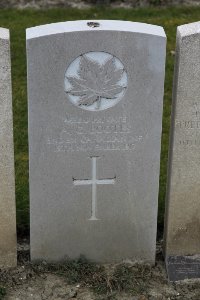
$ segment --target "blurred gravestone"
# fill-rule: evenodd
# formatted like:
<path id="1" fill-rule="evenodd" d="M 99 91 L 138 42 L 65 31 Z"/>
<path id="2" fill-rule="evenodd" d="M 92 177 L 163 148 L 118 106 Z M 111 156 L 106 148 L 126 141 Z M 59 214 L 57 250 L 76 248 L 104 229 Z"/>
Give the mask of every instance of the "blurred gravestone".
<path id="1" fill-rule="evenodd" d="M 14 186 L 15 184 L 14 175 L 14 160 L 13 137 L 12 103 L 11 71 L 10 54 L 10 47 L 9 30 L 0 27 L 0 100 L 0 146 L 1 144 L 0 151 L 0 268 L 5 267 L 16 266 L 16 223 L 15 200 L 15 190 Z"/>
<path id="2" fill-rule="evenodd" d="M 170 150 L 169 163 L 168 186 L 166 215 L 165 238 L 165 248 L 166 262 L 169 278 L 171 281 L 191 278 L 200 277 L 200 202 L 199 198 L 200 192 L 200 186 L 199 182 L 200 176 L 200 22 L 180 26 L 177 31 L 176 62 L 174 81 L 174 85 L 172 113 L 171 145 Z"/>
<path id="3" fill-rule="evenodd" d="M 161 27 L 139 23 L 116 21 L 78 21 L 46 25 L 28 29 L 27 34 L 29 117 L 30 179 L 31 247 L 31 259 L 60 260 L 66 256 L 74 258 L 82 254 L 91 259 L 104 262 L 119 261 L 126 258 L 154 262 L 155 256 L 160 152 L 166 37 Z"/>

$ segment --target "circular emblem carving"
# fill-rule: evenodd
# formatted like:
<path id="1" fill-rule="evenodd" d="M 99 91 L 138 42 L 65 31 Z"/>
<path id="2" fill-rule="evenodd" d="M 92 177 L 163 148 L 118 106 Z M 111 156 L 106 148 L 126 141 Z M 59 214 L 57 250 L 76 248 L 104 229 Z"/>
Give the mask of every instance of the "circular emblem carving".
<path id="1" fill-rule="evenodd" d="M 121 100 L 127 88 L 127 73 L 121 61 L 117 57 L 105 52 L 88 52 L 76 58 L 68 67 L 65 74 L 64 87 L 69 99 L 74 105 L 86 110 L 95 111 L 104 110 L 113 106 Z"/>

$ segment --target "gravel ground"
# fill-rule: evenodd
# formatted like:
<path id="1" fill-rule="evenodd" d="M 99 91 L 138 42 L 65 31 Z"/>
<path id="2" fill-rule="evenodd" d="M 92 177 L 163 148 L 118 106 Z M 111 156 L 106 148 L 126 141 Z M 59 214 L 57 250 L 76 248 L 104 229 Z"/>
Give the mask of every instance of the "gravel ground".
<path id="1" fill-rule="evenodd" d="M 41 9 L 60 7 L 69 7 L 80 8 L 80 9 L 84 8 L 88 8 L 95 5 L 98 2 L 105 1 L 103 2 L 108 4 L 109 0 L 84 0 L 86 1 L 80 0 L 0 0 L 0 8 L 16 8 L 21 9 L 30 8 Z M 113 2 L 111 0 L 111 7 L 122 7 L 126 8 L 139 7 L 147 6 L 151 3 L 161 3 L 161 5 L 200 5 L 200 0 L 131 0 L 117 1 L 117 0 Z"/>
<path id="2" fill-rule="evenodd" d="M 200 280 L 191 280 L 174 283 L 168 283 L 164 266 L 164 262 L 162 256 L 162 250 L 159 243 L 157 247 L 157 259 L 156 265 L 152 267 L 148 266 L 148 274 L 145 268 L 129 264 L 130 268 L 134 268 L 134 281 L 137 286 L 135 289 L 123 291 L 122 289 L 114 292 L 111 290 L 109 294 L 100 295 L 95 293 L 84 282 L 77 282 L 74 284 L 68 284 L 67 277 L 50 270 L 46 262 L 37 265 L 32 265 L 29 260 L 29 246 L 26 240 L 23 240 L 18 246 L 18 267 L 8 270 L 0 270 L 0 286 L 6 288 L 6 296 L 2 299 L 9 300 L 63 300 L 61 299 L 70 300 L 76 299 L 79 300 L 149 300 L 200 300 Z M 105 265 L 106 272 L 108 273 L 116 267 L 116 265 Z M 148 279 L 144 277 L 148 275 Z"/>

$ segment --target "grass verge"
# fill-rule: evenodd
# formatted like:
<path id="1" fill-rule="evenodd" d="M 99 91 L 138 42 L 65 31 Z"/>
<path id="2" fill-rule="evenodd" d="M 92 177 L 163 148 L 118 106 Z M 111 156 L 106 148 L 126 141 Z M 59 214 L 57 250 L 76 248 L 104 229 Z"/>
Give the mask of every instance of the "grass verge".
<path id="1" fill-rule="evenodd" d="M 3 300 L 6 294 L 6 289 L 4 287 L 0 287 L 0 300 Z"/>
<path id="2" fill-rule="evenodd" d="M 198 21 L 200 14 L 200 7 L 166 8 L 117 9 L 105 8 L 94 8 L 81 10 L 75 9 L 26 10 L 13 10 L 15 9 L 0 10 L 0 26 L 9 28 L 11 32 L 12 74 L 13 92 L 14 126 L 15 156 L 16 178 L 17 221 L 19 231 L 23 233 L 29 229 L 29 222 L 28 169 L 28 146 L 27 123 L 27 102 L 26 79 L 26 65 L 25 42 L 25 28 L 48 23 L 72 20 L 89 19 L 108 19 L 125 20 L 143 22 L 163 26 L 168 37 L 166 71 L 164 107 L 162 143 L 160 182 L 158 223 L 160 229 L 162 228 L 164 215 L 164 204 L 166 185 L 166 176 L 168 149 L 169 131 L 171 104 L 172 84 L 174 60 L 176 26 L 183 24 Z"/>

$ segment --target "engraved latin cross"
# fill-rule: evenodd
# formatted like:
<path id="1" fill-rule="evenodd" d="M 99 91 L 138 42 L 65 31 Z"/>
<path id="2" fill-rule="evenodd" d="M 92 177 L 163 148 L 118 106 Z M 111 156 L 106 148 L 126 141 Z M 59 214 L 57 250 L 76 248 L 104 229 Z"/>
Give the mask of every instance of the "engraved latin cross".
<path id="1" fill-rule="evenodd" d="M 116 177 L 109 179 L 97 179 L 97 158 L 99 157 L 91 157 L 92 161 L 92 179 L 87 179 L 79 180 L 73 179 L 73 183 L 78 186 L 81 185 L 91 185 L 92 187 L 92 199 L 91 212 L 91 216 L 89 220 L 98 220 L 97 216 L 96 218 L 97 208 L 97 185 L 115 184 Z"/>

